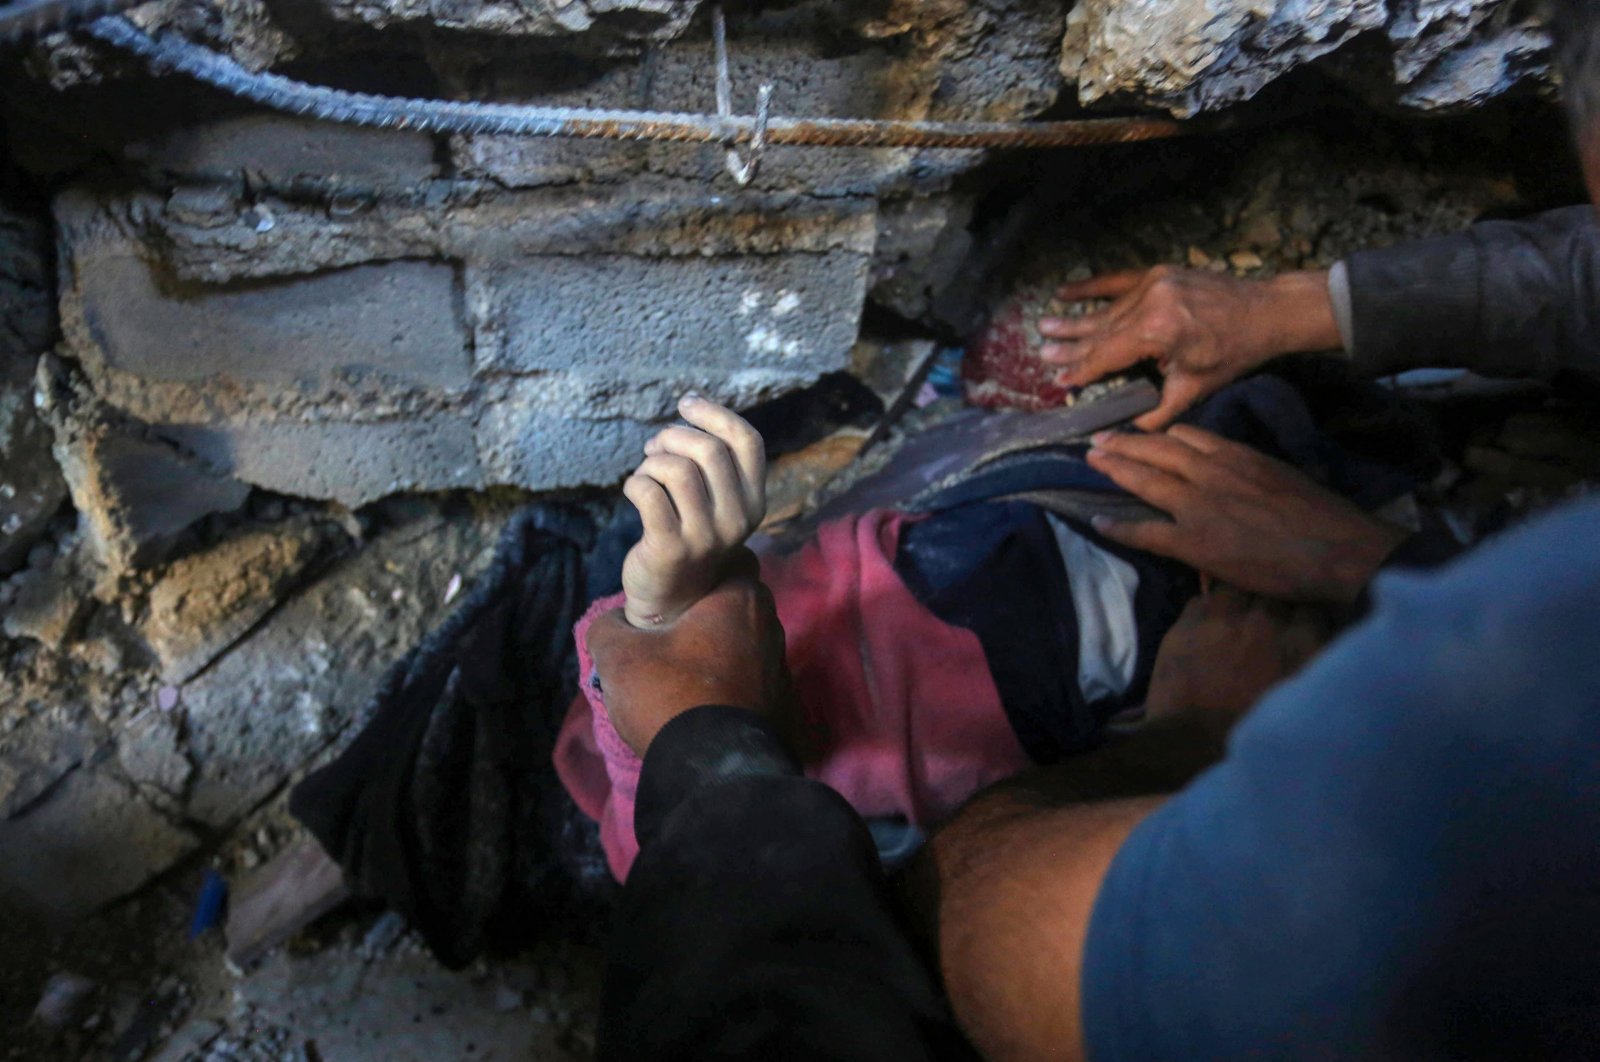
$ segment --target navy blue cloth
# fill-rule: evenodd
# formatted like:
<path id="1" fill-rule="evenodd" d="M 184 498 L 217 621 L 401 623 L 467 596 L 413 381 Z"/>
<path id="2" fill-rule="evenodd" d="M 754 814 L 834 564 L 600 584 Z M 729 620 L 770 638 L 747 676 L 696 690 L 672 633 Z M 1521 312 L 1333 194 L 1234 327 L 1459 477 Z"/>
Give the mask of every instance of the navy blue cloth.
<path id="1" fill-rule="evenodd" d="M 1262 1058 L 1507 1059 L 1593 1058 L 1600 1039 L 1600 652 L 1600 501 L 1588 501 L 1509 534 L 1435 574 L 1386 574 L 1375 586 L 1373 614 L 1296 678 L 1270 694 L 1236 730 L 1226 759 L 1138 826 L 1115 858 L 1093 913 L 1086 946 L 1082 1013 L 1094 1062 Z"/>
<path id="2" fill-rule="evenodd" d="M 1087 464 L 1082 443 L 1029 450 L 986 465 L 923 504 L 933 515 L 903 530 L 895 568 L 915 597 L 944 622 L 972 631 L 981 642 L 1004 708 L 1023 748 L 1035 762 L 1049 763 L 1094 746 L 1111 716 L 1144 700 L 1159 644 L 1199 585 L 1194 573 L 1180 564 L 1111 543 L 1080 522 L 1072 522 L 1075 531 L 1133 566 L 1140 576 L 1134 606 L 1139 646 L 1132 682 L 1123 694 L 1089 700 L 1078 686 L 1078 625 L 1066 569 L 1046 512 L 1029 503 L 1002 500 L 1014 493 L 1052 488 L 1120 495 L 1125 493 Z M 1414 475 L 1334 442 L 1321 430 L 1297 387 L 1275 376 L 1262 375 L 1230 385 L 1192 411 L 1187 421 L 1296 466 L 1315 480 L 1366 508 L 1376 507 L 1417 487 Z"/>
<path id="3" fill-rule="evenodd" d="M 1047 513 L 1023 501 L 958 506 L 904 528 L 895 567 L 915 597 L 944 622 L 972 631 L 980 641 L 1007 716 L 1025 751 L 1038 763 L 1048 763 L 1093 746 L 1111 715 L 1143 701 L 1160 641 L 1197 588 L 1196 576 L 1179 564 L 1108 543 L 1087 529 L 1079 529 L 1101 546 L 1132 564 L 1140 576 L 1134 607 L 1140 645 L 1133 681 L 1123 695 L 1089 700 L 1078 685 L 1078 624 L 1067 572 Z"/>

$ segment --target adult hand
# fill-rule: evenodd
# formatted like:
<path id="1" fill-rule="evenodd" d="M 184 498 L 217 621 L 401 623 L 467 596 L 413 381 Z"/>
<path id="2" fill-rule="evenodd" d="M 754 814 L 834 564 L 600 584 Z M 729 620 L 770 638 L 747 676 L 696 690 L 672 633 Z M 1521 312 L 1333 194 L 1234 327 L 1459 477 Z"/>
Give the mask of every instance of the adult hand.
<path id="1" fill-rule="evenodd" d="M 1286 600 L 1349 603 L 1357 597 L 1388 555 L 1407 537 L 1405 531 L 1369 515 L 1286 464 L 1200 429 L 1181 425 L 1157 435 L 1101 434 L 1088 454 L 1089 463 L 1136 496 L 1171 515 L 1171 519 L 1119 523 L 1096 519 L 1095 528 L 1107 537 L 1127 545 L 1171 557 L 1245 591 Z"/>
<path id="2" fill-rule="evenodd" d="M 620 736 L 642 757 L 662 726 L 678 715 L 701 705 L 720 705 L 743 708 L 764 716 L 784 731 L 792 730 L 792 721 L 782 715 L 789 707 L 784 659 L 784 635 L 769 591 L 759 580 L 755 557 L 742 547 L 730 559 L 731 573 L 669 626 L 647 629 L 632 627 L 620 608 L 598 617 L 588 630 L 587 644 L 604 689 L 607 712 Z"/>
<path id="3" fill-rule="evenodd" d="M 1148 431 L 1163 428 L 1196 402 L 1276 356 L 1287 353 L 1337 348 L 1342 343 L 1333 312 L 1326 272 L 1295 272 L 1261 282 L 1162 265 L 1146 270 L 1109 274 L 1061 287 L 1059 297 L 1065 300 L 1114 299 L 1110 307 L 1075 318 L 1044 318 L 1037 324 L 1041 335 L 1051 340 L 1041 348 L 1041 357 L 1064 368 L 1058 379 L 1063 386 L 1080 387 L 1145 360 L 1155 360 L 1165 379 L 1160 406 L 1134 423 Z"/>
<path id="4" fill-rule="evenodd" d="M 1146 715 L 1152 720 L 1192 715 L 1217 728 L 1223 736 L 1268 690 L 1300 669 L 1327 642 L 1332 630 L 1317 606 L 1287 604 L 1251 595 L 1221 583 L 1206 594 L 1192 600 L 1164 638 L 1157 655 L 1146 701 Z"/>

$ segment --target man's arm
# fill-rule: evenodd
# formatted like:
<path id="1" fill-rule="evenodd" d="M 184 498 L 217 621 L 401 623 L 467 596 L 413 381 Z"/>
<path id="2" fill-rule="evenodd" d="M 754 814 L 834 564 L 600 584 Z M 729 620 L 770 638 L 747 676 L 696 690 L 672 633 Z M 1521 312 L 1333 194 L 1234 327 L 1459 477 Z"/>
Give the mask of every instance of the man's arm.
<path id="1" fill-rule="evenodd" d="M 597 618 L 586 635 L 616 731 L 643 757 L 633 823 L 642 847 L 620 900 L 602 987 L 599 1055 L 607 1059 L 971 1058 L 927 969 L 891 908 L 885 881 L 863 822 L 836 792 L 804 778 L 783 735 L 797 731 L 783 669 L 783 636 L 770 595 L 755 578 L 755 559 L 743 550 L 732 558 L 735 573 L 673 622 L 639 630 L 618 611 Z"/>
<path id="2" fill-rule="evenodd" d="M 1523 220 L 1478 223 L 1460 234 L 1405 243 L 1387 249 L 1359 252 L 1346 259 L 1351 315 L 1350 353 L 1361 368 L 1375 376 L 1429 366 L 1462 366 L 1490 376 L 1552 376 L 1564 369 L 1600 375 L 1600 230 L 1592 206 L 1574 206 Z"/>
<path id="3" fill-rule="evenodd" d="M 702 706 L 665 724 L 645 756 L 635 820 L 642 848 L 619 905 L 602 991 L 599 1056 L 620 1059 L 782 1058 L 883 1059 L 972 1058 L 931 976 L 895 915 L 871 839 L 859 817 L 835 791 L 806 779 L 772 727 L 744 709 Z"/>
<path id="4" fill-rule="evenodd" d="M 1063 287 L 1058 295 L 1065 300 L 1113 299 L 1111 306 L 1074 318 L 1041 319 L 1041 359 L 1060 367 L 1063 386 L 1082 386 L 1143 361 L 1156 361 L 1165 379 L 1161 406 L 1135 422 L 1147 431 L 1164 428 L 1196 402 L 1281 355 L 1344 348 L 1366 372 L 1378 376 L 1421 367 L 1466 367 L 1488 375 L 1551 377 L 1564 368 L 1600 376 L 1600 228 L 1589 206 L 1551 211 L 1526 221 L 1479 223 L 1463 233 L 1354 254 L 1331 271 L 1290 272 L 1263 281 L 1164 266 L 1097 277 Z"/>

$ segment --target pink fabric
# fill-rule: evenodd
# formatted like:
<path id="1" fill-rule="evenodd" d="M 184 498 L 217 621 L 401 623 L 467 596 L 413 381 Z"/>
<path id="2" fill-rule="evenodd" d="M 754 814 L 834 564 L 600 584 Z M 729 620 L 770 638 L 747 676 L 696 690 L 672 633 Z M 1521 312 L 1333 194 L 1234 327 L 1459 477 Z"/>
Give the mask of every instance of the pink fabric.
<path id="1" fill-rule="evenodd" d="M 922 827 L 940 821 L 976 790 L 1026 767 L 1029 762 L 1005 715 L 978 639 L 971 632 L 944 624 L 916 600 L 892 568 L 904 514 L 878 510 L 825 525 L 805 547 L 791 556 L 762 558 L 762 577 L 772 591 L 787 638 L 787 660 L 815 748 L 805 764 L 806 774 L 835 788 L 864 816 L 900 814 Z M 615 733 L 595 686 L 585 635 L 594 616 L 621 605 L 621 595 L 596 602 L 576 626 L 581 686 L 587 702 L 572 705 L 553 755 L 558 774 L 580 808 L 600 821 L 602 842 L 614 875 L 624 881 L 638 850 L 631 823 L 641 761 Z"/>

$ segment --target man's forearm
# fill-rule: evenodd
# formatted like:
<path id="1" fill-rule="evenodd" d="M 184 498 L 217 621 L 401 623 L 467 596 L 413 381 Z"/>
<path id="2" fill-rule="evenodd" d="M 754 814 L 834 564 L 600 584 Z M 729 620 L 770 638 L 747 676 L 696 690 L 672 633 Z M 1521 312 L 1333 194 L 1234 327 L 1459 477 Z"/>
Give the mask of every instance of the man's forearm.
<path id="1" fill-rule="evenodd" d="M 924 1059 L 971 1057 L 898 916 L 864 824 L 839 794 L 804 778 L 770 726 L 738 708 L 698 708 L 667 723 L 645 757 L 635 822 L 642 846 L 620 902 L 602 990 L 599 1056 L 620 1059 L 793 1056 Z"/>
<path id="2" fill-rule="evenodd" d="M 1201 716 L 1163 720 L 1062 764 L 1025 772 L 978 795 L 934 835 L 901 882 L 902 895 L 924 946 L 936 952 L 950 1002 L 963 1029 L 987 1058 L 1082 1058 L 1079 986 L 1082 947 L 1098 887 L 1123 840 L 1165 797 L 1221 758 L 1227 737 L 1221 727 Z"/>
<path id="3" fill-rule="evenodd" d="M 1600 300 L 1594 284 L 1600 273 L 1600 232 L 1592 209 L 1586 206 L 1552 211 L 1523 220 L 1479 223 L 1462 233 L 1353 254 L 1346 259 L 1353 310 L 1352 352 L 1359 368 L 1377 376 L 1422 367 L 1465 367 L 1489 375 L 1550 377 L 1563 368 L 1600 375 Z"/>

